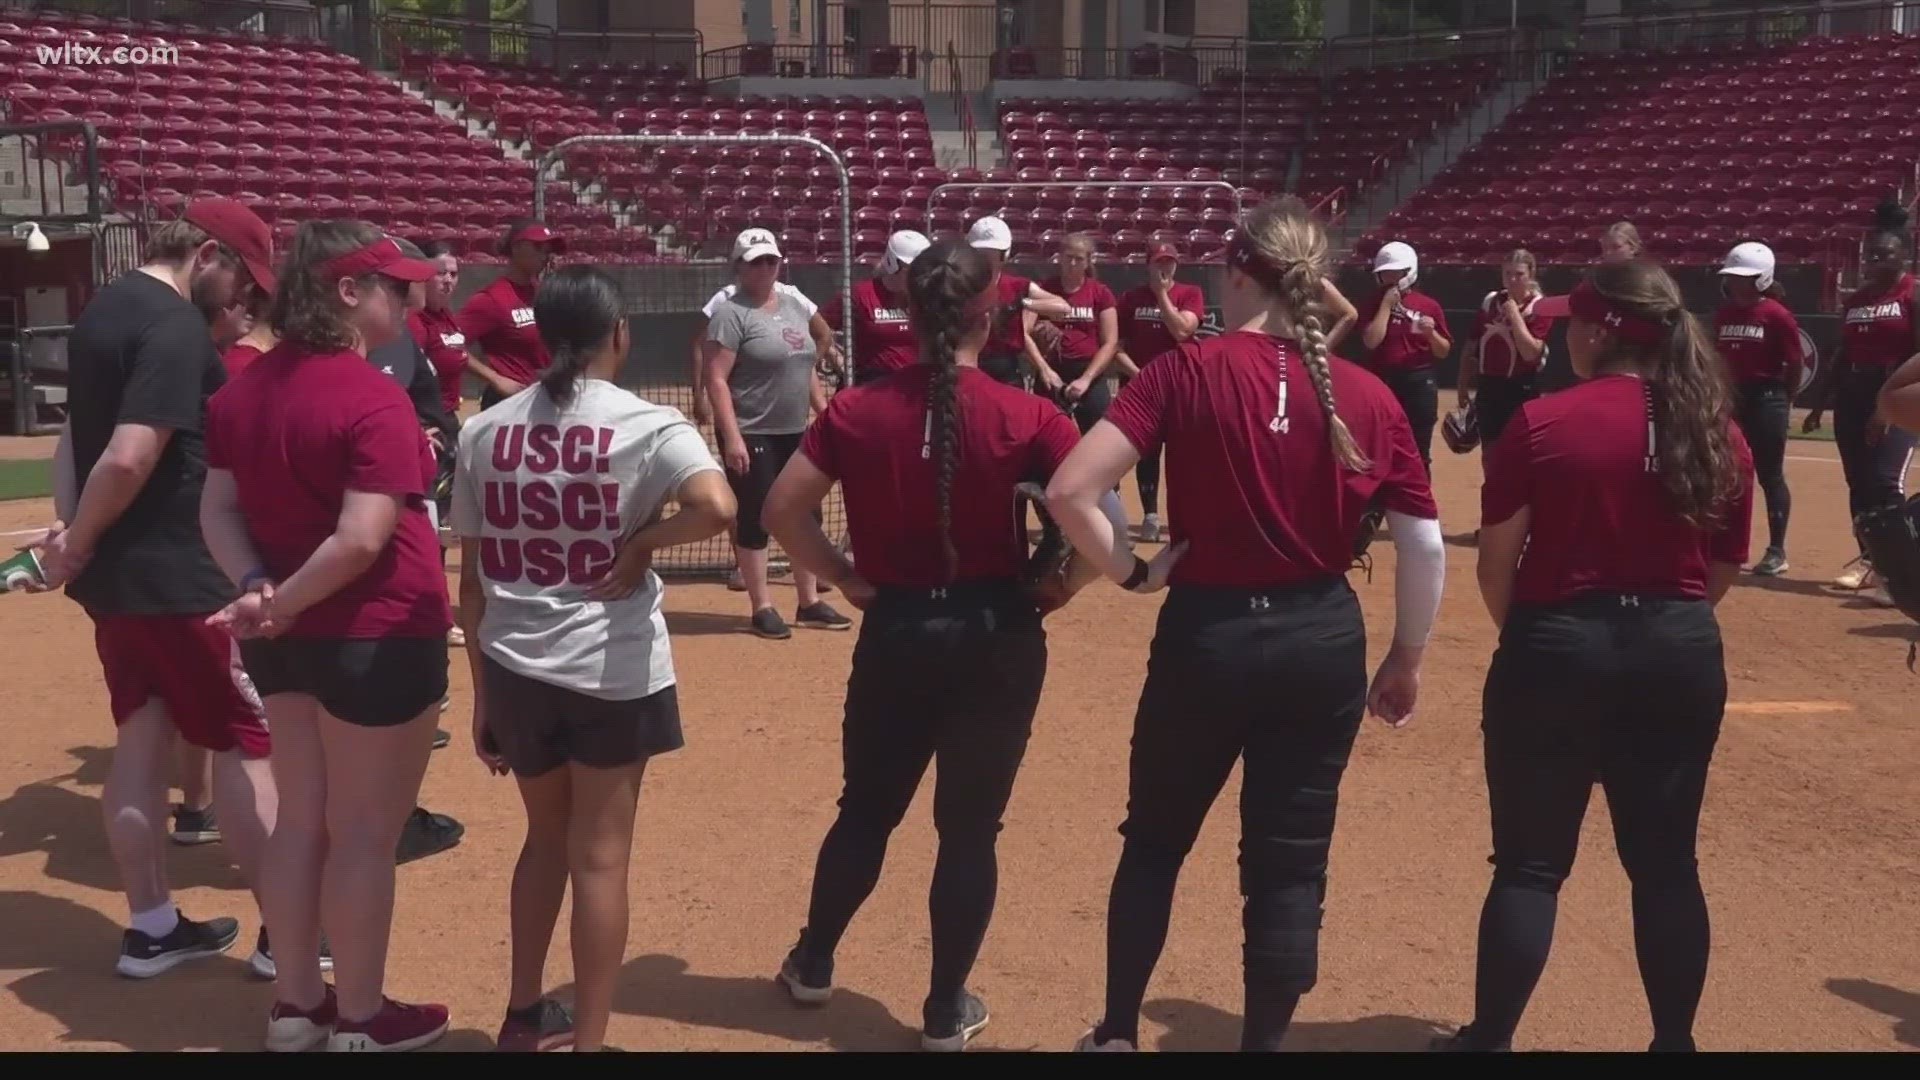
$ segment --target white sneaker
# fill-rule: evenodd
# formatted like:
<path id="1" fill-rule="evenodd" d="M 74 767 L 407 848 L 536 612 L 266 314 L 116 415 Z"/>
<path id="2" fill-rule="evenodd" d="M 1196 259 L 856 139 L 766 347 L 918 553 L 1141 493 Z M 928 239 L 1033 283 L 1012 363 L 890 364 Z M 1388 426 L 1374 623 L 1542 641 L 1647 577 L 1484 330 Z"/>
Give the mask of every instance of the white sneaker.
<path id="1" fill-rule="evenodd" d="M 1857 590 L 1868 587 L 1873 581 L 1872 565 L 1861 558 L 1856 558 L 1847 564 L 1847 568 L 1833 580 L 1832 585 L 1838 589 Z"/>
<path id="2" fill-rule="evenodd" d="M 1898 606 L 1884 583 L 1875 583 L 1869 596 L 1869 600 L 1876 605 L 1889 608 L 1893 608 Z"/>
<path id="3" fill-rule="evenodd" d="M 1144 516 L 1139 533 L 1140 542 L 1152 543 L 1159 542 L 1161 538 L 1161 523 L 1158 514 L 1149 513 Z"/>
<path id="4" fill-rule="evenodd" d="M 1102 1042 L 1096 1041 L 1096 1030 L 1090 1029 L 1075 1045 L 1074 1052 L 1137 1052 L 1137 1048 L 1132 1042 L 1117 1038 Z"/>

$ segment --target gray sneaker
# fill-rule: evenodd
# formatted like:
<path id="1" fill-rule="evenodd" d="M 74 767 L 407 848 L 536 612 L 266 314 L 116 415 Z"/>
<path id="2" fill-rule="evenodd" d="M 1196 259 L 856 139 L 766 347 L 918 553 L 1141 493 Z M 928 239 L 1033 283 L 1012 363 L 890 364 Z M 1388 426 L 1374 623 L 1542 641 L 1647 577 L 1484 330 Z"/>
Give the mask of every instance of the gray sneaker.
<path id="1" fill-rule="evenodd" d="M 1752 569 L 1751 573 L 1761 576 L 1781 576 L 1788 568 L 1788 563 L 1784 551 L 1778 548 L 1768 547 L 1762 558 Z"/>
<path id="2" fill-rule="evenodd" d="M 784 640 L 791 637 L 791 629 L 773 607 L 765 607 L 754 612 L 751 622 L 751 631 L 761 637 L 776 640 Z"/>
<path id="3" fill-rule="evenodd" d="M 845 630 L 851 627 L 853 621 L 823 601 L 816 601 L 816 603 L 799 608 L 796 613 L 796 624 L 805 627 L 833 630 Z"/>
<path id="4" fill-rule="evenodd" d="M 170 837 L 174 843 L 185 846 L 193 846 L 214 843 L 222 839 L 214 811 L 211 807 L 195 809 L 182 805 L 175 809 Z"/>

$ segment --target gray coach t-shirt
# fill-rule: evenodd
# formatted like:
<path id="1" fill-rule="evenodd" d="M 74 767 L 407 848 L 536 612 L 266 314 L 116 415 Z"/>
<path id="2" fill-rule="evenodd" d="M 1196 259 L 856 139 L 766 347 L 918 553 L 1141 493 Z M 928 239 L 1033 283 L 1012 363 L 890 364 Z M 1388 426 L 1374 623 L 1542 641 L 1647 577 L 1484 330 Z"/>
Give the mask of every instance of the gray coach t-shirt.
<path id="1" fill-rule="evenodd" d="M 732 296 L 716 308 L 709 322 L 708 339 L 736 353 L 729 381 L 739 429 L 742 434 L 781 435 L 802 433 L 809 419 L 811 378 L 815 362 L 815 348 L 809 330 L 810 312 L 792 296 L 776 291 L 777 310 L 763 310 Z"/>
<path id="2" fill-rule="evenodd" d="M 485 654 L 515 673 L 606 700 L 629 700 L 657 692 L 675 682 L 667 630 L 661 610 L 662 581 L 650 571 L 642 588 L 625 600 L 599 603 L 584 595 L 608 570 L 623 539 L 661 516 L 662 505 L 692 474 L 720 468 L 697 428 L 671 407 L 653 404 L 606 381 L 581 379 L 575 397 L 563 411 L 536 385 L 473 417 L 460 432 L 451 526 L 462 539 L 477 539 L 486 606 L 480 633 Z"/>

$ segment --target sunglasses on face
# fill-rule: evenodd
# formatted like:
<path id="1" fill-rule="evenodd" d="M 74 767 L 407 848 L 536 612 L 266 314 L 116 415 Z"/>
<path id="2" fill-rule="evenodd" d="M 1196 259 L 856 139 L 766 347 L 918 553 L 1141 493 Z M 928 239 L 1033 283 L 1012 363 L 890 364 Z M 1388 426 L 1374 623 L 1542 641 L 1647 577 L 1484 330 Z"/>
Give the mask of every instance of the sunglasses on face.
<path id="1" fill-rule="evenodd" d="M 776 267 L 780 264 L 781 260 L 778 256 L 767 255 L 749 261 L 747 265 L 758 268 L 771 268 Z"/>

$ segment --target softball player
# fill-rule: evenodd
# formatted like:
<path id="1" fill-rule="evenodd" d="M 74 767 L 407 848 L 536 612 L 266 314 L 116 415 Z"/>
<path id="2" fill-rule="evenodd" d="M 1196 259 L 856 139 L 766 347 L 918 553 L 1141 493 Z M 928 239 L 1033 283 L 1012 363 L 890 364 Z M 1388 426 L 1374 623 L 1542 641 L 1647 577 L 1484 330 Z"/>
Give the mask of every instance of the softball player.
<path id="1" fill-rule="evenodd" d="M 1726 299 L 1715 318 L 1718 351 L 1726 364 L 1734 398 L 1734 415 L 1753 454 L 1757 481 L 1765 496 L 1770 544 L 1752 573 L 1776 577 L 1788 569 L 1785 547 L 1791 497 L 1783 470 L 1792 402 L 1806 360 L 1799 323 L 1782 302 L 1786 293 L 1774 279 L 1775 255 L 1765 244 L 1750 242 L 1734 246 L 1725 259 L 1719 276 Z"/>
<path id="2" fill-rule="evenodd" d="M 890 235 L 887 252 L 870 277 L 852 287 L 852 339 L 855 365 L 852 379 L 856 386 L 918 361 L 917 346 L 908 311 L 907 272 L 912 261 L 931 244 L 927 237 L 917 231 L 901 230 Z M 828 325 L 835 331 L 843 327 L 842 305 L 837 294 L 822 313 Z"/>
<path id="3" fill-rule="evenodd" d="M 1175 281 L 1180 255 L 1174 245 L 1161 243 L 1149 249 L 1147 282 L 1125 293 L 1116 302 L 1121 349 L 1115 360 L 1123 379 L 1130 381 L 1146 363 L 1192 339 L 1206 316 L 1204 293 L 1199 286 Z M 1156 450 L 1142 456 L 1134 471 L 1144 514 L 1139 536 L 1143 542 L 1158 542 L 1162 533 L 1159 511 L 1160 453 Z"/>
<path id="4" fill-rule="evenodd" d="M 1004 264 L 1012 248 L 1012 231 L 999 217 L 981 217 L 970 229 L 966 240 L 975 249 L 982 252 L 993 268 L 996 330 L 980 360 L 980 370 L 1008 385 L 1032 386 L 1049 397 L 1059 392 L 1064 384 L 1032 337 L 1036 319 L 1064 320 L 1072 313 L 1067 302 L 1029 279 L 1005 270 Z"/>
<path id="5" fill-rule="evenodd" d="M 1438 396 L 1434 364 L 1448 356 L 1452 344 L 1446 333 L 1446 317 L 1438 302 L 1414 289 L 1418 276 L 1418 258 L 1413 248 L 1399 241 L 1383 245 L 1373 260 L 1373 272 L 1380 289 L 1359 313 L 1362 341 L 1368 351 L 1367 366 L 1390 388 L 1408 418 L 1422 460 L 1430 470 L 1431 439 L 1438 412 Z"/>
<path id="6" fill-rule="evenodd" d="M 457 429 L 462 401 L 462 386 L 468 366 L 466 339 L 450 306 L 452 294 L 458 283 L 459 261 L 446 241 L 433 241 L 423 247 L 423 257 L 437 268 L 435 277 L 425 284 L 423 306 L 409 314 L 407 324 L 409 333 L 431 364 L 440 390 L 442 407 Z"/>
<path id="7" fill-rule="evenodd" d="M 649 403 L 614 384 L 632 343 L 617 283 L 600 270 L 572 266 L 544 277 L 534 300 L 540 331 L 553 360 L 538 387 L 479 415 L 461 432 L 452 524 L 462 543 L 461 604 L 476 695 L 472 726 L 476 752 L 491 771 L 515 774 L 528 823 L 511 888 L 512 968 L 506 1015 L 497 1038 L 501 1051 L 601 1050 L 629 930 L 628 882 L 636 805 L 648 759 L 683 745 L 670 643 L 662 611 L 662 582 L 649 568 L 653 551 L 720 534 L 735 516 L 735 497 L 697 428 L 674 409 Z M 562 895 L 571 883 L 575 1015 L 541 992 L 546 958 Z"/>
<path id="8" fill-rule="evenodd" d="M 1645 249 L 1636 227 L 1630 222 L 1619 220 L 1606 228 L 1600 238 L 1600 260 L 1603 264 L 1627 261 L 1640 257 Z"/>
<path id="9" fill-rule="evenodd" d="M 1093 267 L 1094 243 L 1086 234 L 1073 234 L 1063 240 L 1056 257 L 1059 275 L 1041 288 L 1066 300 L 1070 314 L 1056 322 L 1060 329 L 1056 373 L 1064 384 L 1057 393 L 1072 411 L 1077 425 L 1083 433 L 1104 415 L 1112 397 L 1107 372 L 1119 348 L 1118 313 L 1114 293 L 1096 277 Z"/>
<path id="10" fill-rule="evenodd" d="M 737 289 L 713 314 L 708 325 L 704 366 L 717 438 L 739 506 L 734 541 L 737 562 L 750 603 L 752 632 L 764 638 L 790 639 L 791 631 L 771 602 L 768 584 L 768 534 L 761 517 L 766 494 L 799 444 L 810 414 L 825 409 L 825 392 L 816 372 L 818 343 L 810 338 L 808 328 L 819 317 L 792 297 L 775 289 L 783 258 L 774 236 L 764 229 L 748 229 L 738 236 L 732 252 Z M 795 620 L 799 626 L 839 631 L 849 629 L 852 621 L 819 598 L 813 574 L 796 568 L 793 579 L 798 596 Z"/>
<path id="11" fill-rule="evenodd" d="M 470 354 L 468 369 L 482 381 L 481 408 L 486 409 L 537 380 L 550 362 L 534 320 L 532 304 L 538 280 L 565 245 L 563 237 L 535 219 L 521 218 L 509 223 L 500 248 L 509 261 L 502 275 L 468 299 L 455 319 Z"/>
<path id="12" fill-rule="evenodd" d="M 1822 367 L 1807 394 L 1809 409 L 1802 431 L 1818 431 L 1830 401 L 1835 409 L 1835 436 L 1847 480 L 1851 516 L 1903 502 L 1906 473 L 1917 438 L 1912 432 L 1890 427 L 1877 413 L 1877 397 L 1890 372 L 1920 349 L 1920 319 L 1915 319 L 1915 278 L 1907 269 L 1913 257 L 1909 215 L 1897 202 L 1886 202 L 1877 209 L 1875 231 L 1864 247 L 1862 270 L 1865 285 L 1846 299 L 1841 345 L 1830 362 Z M 1875 586 L 1872 568 L 1862 553 L 1832 584 L 1843 589 L 1863 589 Z"/>
<path id="13" fill-rule="evenodd" d="M 1483 493 L 1478 573 L 1482 597 L 1501 634 L 1484 690 L 1483 731 L 1495 870 L 1481 916 L 1474 1020 L 1436 1045 L 1447 1050 L 1506 1050 L 1549 955 L 1559 889 L 1573 866 L 1590 789 L 1597 780 L 1605 789 L 1620 858 L 1630 880 L 1636 951 L 1653 1021 L 1653 1050 L 1693 1050 L 1692 1026 L 1709 959 L 1708 913 L 1694 858 L 1698 818 L 1727 692 L 1722 645 L 1714 610 L 1747 557 L 1752 495 L 1751 459 L 1731 410 L 1723 368 L 1703 327 L 1686 310 L 1675 282 L 1652 261 L 1605 263 L 1570 296 L 1542 300 L 1535 311 L 1572 318 L 1567 338 L 1571 364 L 1585 382 L 1525 404 L 1490 451 Z"/>
<path id="14" fill-rule="evenodd" d="M 939 842 L 930 898 L 932 954 L 931 986 L 923 1008 L 922 1047 L 934 1051 L 961 1051 L 988 1022 L 987 1008 L 965 985 L 990 921 L 997 888 L 996 842 L 1042 689 L 1048 656 L 1041 611 L 1020 580 L 1028 554 L 1014 488 L 1024 481 L 1044 482 L 1079 439 L 1071 419 L 1047 400 L 1000 384 L 977 367 L 995 327 L 993 265 L 975 249 L 947 240 L 919 255 L 908 274 L 920 362 L 838 395 L 811 427 L 766 501 L 766 521 L 795 562 L 832 581 L 866 612 L 849 676 L 843 731 L 844 785 L 838 817 L 820 847 L 806 925 L 777 977 L 799 1004 L 823 1005 L 831 994 L 834 953 L 851 920 L 878 880 L 890 835 L 905 814 L 929 764 L 937 762 L 934 816 Z M 856 569 L 822 533 L 815 511 L 836 481 L 841 485 Z M 1121 551 L 1126 551 L 1124 515 L 1110 491 L 1103 502 Z"/>
<path id="15" fill-rule="evenodd" d="M 1329 358 L 1323 330 L 1327 235 L 1297 202 L 1275 201 L 1253 210 L 1229 246 L 1222 308 L 1228 333 L 1181 346 L 1145 367 L 1053 477 L 1047 501 L 1076 548 L 1123 587 L 1140 593 L 1170 587 L 1155 633 L 1134 725 L 1124 849 L 1112 885 L 1107 928 L 1107 988 L 1105 1016 L 1078 1044 L 1082 1050 L 1135 1049 L 1140 1004 L 1164 942 L 1178 872 L 1235 761 L 1244 760 L 1240 878 L 1244 907 L 1245 1050 L 1277 1049 L 1300 998 L 1317 982 L 1319 929 L 1338 790 L 1364 710 L 1398 728 L 1412 717 L 1422 653 L 1441 594 L 1445 560 L 1436 512 L 1413 432 L 1387 386 L 1358 366 Z M 1191 546 L 1156 566 L 1127 555 L 1097 501 L 1144 453 L 1166 446 L 1174 539 Z M 1376 500 L 1384 506 L 1397 551 L 1395 636 L 1368 691 L 1365 624 L 1347 577 L 1363 517 Z"/>
<path id="16" fill-rule="evenodd" d="M 262 899 L 277 961 L 276 995 L 266 1035 L 269 1049 L 406 1050 L 432 1043 L 448 1028 L 446 1006 L 401 1004 L 382 995 L 392 913 L 395 849 L 417 796 L 447 683 L 446 635 L 452 617 L 425 502 L 432 455 L 405 390 L 368 363 L 366 354 L 402 335 L 409 284 L 432 277 L 432 265 L 405 257 L 397 243 L 360 222 L 312 221 L 301 225 L 286 261 L 271 319 L 282 342 L 214 395 L 208 406 L 208 473 L 200 517 L 209 549 L 242 594 L 212 620 L 239 638 L 247 669 L 265 703 L 274 738 L 273 768 L 279 791 L 278 817 L 267 847 Z M 323 921 L 335 953 L 338 994 L 323 981 L 318 951 Z"/>
<path id="17" fill-rule="evenodd" d="M 1457 395 L 1459 408 L 1466 408 L 1471 398 L 1476 402 L 1475 416 L 1483 447 L 1494 445 L 1512 414 L 1535 395 L 1535 380 L 1541 368 L 1553 322 L 1534 310 L 1540 295 L 1536 277 L 1536 261 L 1530 252 L 1515 249 L 1501 265 L 1503 288 L 1484 297 L 1476 317 L 1473 337 L 1463 355 Z"/>

